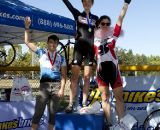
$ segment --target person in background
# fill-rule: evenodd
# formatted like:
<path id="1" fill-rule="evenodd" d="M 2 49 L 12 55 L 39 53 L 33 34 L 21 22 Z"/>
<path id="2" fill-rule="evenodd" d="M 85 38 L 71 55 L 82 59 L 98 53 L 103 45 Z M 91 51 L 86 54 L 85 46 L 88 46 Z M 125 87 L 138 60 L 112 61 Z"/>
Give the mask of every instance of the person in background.
<path id="1" fill-rule="evenodd" d="M 30 35 L 29 30 L 31 22 L 30 17 L 26 17 L 25 20 L 25 43 L 29 48 L 31 50 L 36 53 L 39 57 L 40 67 L 40 75 L 41 73 L 40 80 L 40 93 L 36 100 L 35 111 L 32 121 L 32 129 L 30 130 L 36 130 L 38 129 L 38 125 L 43 114 L 45 109 L 46 105 L 48 105 L 49 116 L 48 127 L 49 130 L 53 130 L 55 126 L 55 115 L 58 105 L 58 103 L 61 97 L 63 97 L 66 80 L 66 62 L 64 57 L 57 52 L 55 52 L 59 42 L 59 38 L 55 35 L 52 35 L 48 37 L 47 46 L 47 50 L 46 50 L 39 48 L 30 41 Z"/>
<path id="2" fill-rule="evenodd" d="M 92 7 L 94 3 L 94 0 L 82 0 L 82 2 L 84 10 L 82 13 L 72 6 L 72 4 L 68 1 L 70 0 L 63 0 L 64 3 L 73 15 L 76 22 L 77 27 L 77 31 L 75 40 L 75 44 L 74 48 L 72 66 L 72 73 L 70 91 L 70 98 L 68 107 L 66 108 L 66 112 L 69 113 L 73 111 L 73 103 L 77 94 L 78 78 L 80 73 L 82 62 L 84 62 L 84 81 L 82 105 L 84 106 L 88 105 L 86 103 L 88 95 L 90 81 L 90 77 L 92 72 L 92 68 L 94 59 L 94 49 L 93 45 L 94 41 L 94 30 L 96 26 L 97 20 L 98 22 L 98 17 L 90 12 Z"/>
<path id="3" fill-rule="evenodd" d="M 98 29 L 95 31 L 94 46 L 96 56 L 97 64 L 96 75 L 97 73 L 97 79 L 99 90 L 101 93 L 102 103 L 102 107 L 104 111 L 108 124 L 111 125 L 110 110 L 110 106 L 109 99 L 110 95 L 109 90 L 109 85 L 111 86 L 116 100 L 116 110 L 118 117 L 119 120 L 123 118 L 124 116 L 124 111 L 123 92 L 123 87 L 119 69 L 118 64 L 118 60 L 114 51 L 116 42 L 121 32 L 122 23 L 127 11 L 128 7 L 129 3 L 130 5 L 131 0 L 124 0 L 124 4 L 119 16 L 116 24 L 114 28 L 114 30 L 110 27 L 111 23 L 111 20 L 109 16 L 104 15 L 100 17 L 98 24 Z"/>

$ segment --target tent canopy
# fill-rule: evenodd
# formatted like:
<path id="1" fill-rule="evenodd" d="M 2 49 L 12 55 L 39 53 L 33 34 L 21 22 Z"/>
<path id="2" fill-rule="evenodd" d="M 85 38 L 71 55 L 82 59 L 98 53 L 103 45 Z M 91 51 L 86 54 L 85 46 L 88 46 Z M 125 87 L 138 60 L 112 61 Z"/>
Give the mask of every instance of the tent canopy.
<path id="1" fill-rule="evenodd" d="M 76 28 L 75 26 L 75 22 L 72 20 L 68 18 L 58 15 L 50 13 L 26 4 L 18 0 L 0 0 L 0 42 L 5 41 L 9 41 L 9 42 L 18 44 L 20 43 L 24 43 L 24 36 L 23 38 L 24 32 L 24 19 L 27 15 L 28 16 L 30 17 L 32 21 L 31 27 L 31 39 L 36 42 L 45 41 L 47 40 L 47 38 L 50 34 L 54 34 L 58 35 L 61 39 L 65 39 L 71 36 L 71 37 L 74 36 Z"/>

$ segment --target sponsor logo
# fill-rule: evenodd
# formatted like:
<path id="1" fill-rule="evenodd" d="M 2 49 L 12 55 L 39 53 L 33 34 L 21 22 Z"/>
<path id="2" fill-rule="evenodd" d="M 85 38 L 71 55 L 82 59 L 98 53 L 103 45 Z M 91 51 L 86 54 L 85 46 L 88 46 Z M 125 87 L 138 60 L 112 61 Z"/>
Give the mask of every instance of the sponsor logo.
<path id="1" fill-rule="evenodd" d="M 126 103 L 149 103 L 156 102 L 160 102 L 160 89 L 155 90 L 143 91 L 124 91 L 123 96 L 125 104 Z"/>
<path id="2" fill-rule="evenodd" d="M 32 122 L 32 118 L 24 119 L 22 117 L 18 117 L 18 119 L 15 119 L 7 121 L 0 122 L 0 130 L 9 130 L 18 128 L 31 127 Z M 43 116 L 40 121 L 40 125 L 43 125 L 44 123 L 44 116 Z"/>
<path id="3" fill-rule="evenodd" d="M 22 94 L 23 93 L 27 93 L 31 91 L 30 87 L 28 86 L 23 86 L 20 88 L 14 88 L 12 92 L 12 95 L 17 95 L 17 96 Z"/>
<path id="4" fill-rule="evenodd" d="M 0 122 L 0 130 L 3 130 L 14 129 L 18 127 L 18 120 L 14 119 L 16 120 L 7 121 L 3 122 Z"/>
<path id="5" fill-rule="evenodd" d="M 123 93 L 123 98 L 125 103 L 150 103 L 155 102 L 159 103 L 160 101 L 160 89 L 156 89 L 158 90 L 140 91 L 141 90 L 137 91 L 129 91 L 125 90 Z M 101 94 L 98 89 L 92 89 L 91 91 L 90 89 L 88 100 L 88 104 L 92 104 L 96 101 L 99 100 L 97 101 L 101 101 Z M 111 102 L 115 102 L 115 99 L 113 93 L 111 96 Z"/>

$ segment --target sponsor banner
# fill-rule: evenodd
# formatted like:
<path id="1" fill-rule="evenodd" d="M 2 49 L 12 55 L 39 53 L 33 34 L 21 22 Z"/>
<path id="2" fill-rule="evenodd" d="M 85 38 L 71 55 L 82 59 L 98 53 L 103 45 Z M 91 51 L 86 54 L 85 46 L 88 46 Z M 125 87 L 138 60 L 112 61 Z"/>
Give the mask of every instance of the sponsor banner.
<path id="1" fill-rule="evenodd" d="M 126 113 L 130 113 L 131 114 L 137 119 L 138 123 L 135 127 L 135 129 L 139 129 L 143 128 L 143 124 L 148 115 L 152 112 L 158 109 L 160 109 L 160 76 L 140 76 L 136 77 L 128 77 L 124 78 L 124 96 L 123 94 L 125 105 L 125 109 Z M 153 125 L 152 122 L 151 125 Z"/>
<path id="2" fill-rule="evenodd" d="M 32 121 L 32 117 L 34 113 L 34 111 L 35 101 L 26 101 L 24 102 L 0 102 L 1 103 L 0 108 L 0 130 L 13 130 L 11 129 L 20 130 L 30 130 L 31 128 Z M 40 124 L 39 130 L 44 130 L 48 128 L 47 125 L 48 119 L 47 110 L 45 110 L 44 114 L 41 119 Z"/>
<path id="3" fill-rule="evenodd" d="M 123 96 L 125 104 L 125 112 L 130 114 L 136 118 L 138 122 L 134 127 L 134 130 L 138 130 L 143 129 L 143 124 L 145 120 L 150 114 L 158 109 L 160 109 L 160 76 L 141 76 L 137 77 L 123 77 L 124 85 L 124 92 Z M 1 102 L 0 109 L 0 130 L 16 129 L 17 130 L 29 130 L 31 126 L 31 122 L 34 111 L 34 107 L 35 103 L 34 101 L 26 101 L 24 102 Z M 88 102 L 91 104 L 95 101 L 97 100 L 101 100 L 99 91 L 96 89 L 92 89 L 92 90 L 89 94 Z M 48 129 L 47 128 L 47 110 L 45 110 L 45 112 L 41 120 L 40 126 L 40 130 Z M 110 97 L 112 109 L 112 114 L 113 122 L 116 121 L 115 114 L 116 114 L 115 109 L 115 99 L 112 92 L 111 97 L 111 99 Z M 153 125 L 153 123 L 152 122 L 147 126 L 151 128 L 153 127 L 149 125 Z M 153 121 L 156 122 L 157 120 Z"/>
<path id="4" fill-rule="evenodd" d="M 10 101 L 30 101 L 34 99 L 32 94 L 32 90 L 29 83 L 27 78 L 23 77 L 14 77 L 13 81 L 13 85 L 11 90 Z"/>
<path id="5" fill-rule="evenodd" d="M 138 122 L 134 128 L 135 130 L 143 128 L 143 124 L 145 120 L 151 113 L 152 112 L 158 109 L 160 109 L 160 76 L 140 76 L 134 77 L 136 76 L 131 76 L 129 77 L 123 77 L 123 86 L 124 88 L 123 97 L 125 104 L 125 111 L 126 115 L 128 113 L 132 115 L 136 118 Z M 94 104 L 93 103 L 97 100 L 101 102 L 101 95 L 97 88 L 92 87 L 94 88 L 90 90 L 88 100 L 88 105 Z M 111 98 L 110 98 L 112 110 L 112 121 L 116 123 L 117 119 L 115 108 L 115 99 L 111 89 L 110 88 L 111 94 Z M 81 106 L 82 98 L 82 89 L 80 89 L 78 101 L 77 101 Z M 81 87 L 82 88 L 84 81 L 83 83 L 83 78 L 82 81 L 80 80 L 79 84 Z M 96 82 L 95 85 L 96 87 Z"/>

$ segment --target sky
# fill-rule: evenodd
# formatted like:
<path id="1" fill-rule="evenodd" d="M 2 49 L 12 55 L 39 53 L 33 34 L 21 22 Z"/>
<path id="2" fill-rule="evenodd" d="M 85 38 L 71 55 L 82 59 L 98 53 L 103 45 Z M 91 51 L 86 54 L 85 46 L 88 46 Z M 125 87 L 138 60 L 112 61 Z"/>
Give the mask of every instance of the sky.
<path id="1" fill-rule="evenodd" d="M 117 42 L 117 46 L 127 50 L 131 49 L 132 50 L 134 54 L 143 54 L 147 56 L 154 55 L 154 56 L 158 55 L 159 57 L 160 53 L 160 12 L 160 0 L 132 0 L 130 5 L 129 6 L 126 16 L 125 16 L 122 28 L 124 31 L 124 36 L 119 38 Z M 112 25 L 110 26 L 114 26 L 117 20 L 119 14 L 123 5 L 124 0 L 94 0 L 95 2 L 92 8 L 91 13 L 95 14 L 100 17 L 102 15 L 106 15 L 110 16 L 112 21 Z M 73 19 L 72 15 L 62 1 L 63 0 L 20 0 L 23 1 L 23 2 L 41 9 L 46 11 L 52 13 L 64 16 Z M 83 11 L 83 7 L 81 1 L 82 0 L 69 0 L 75 8 L 82 12 Z"/>

